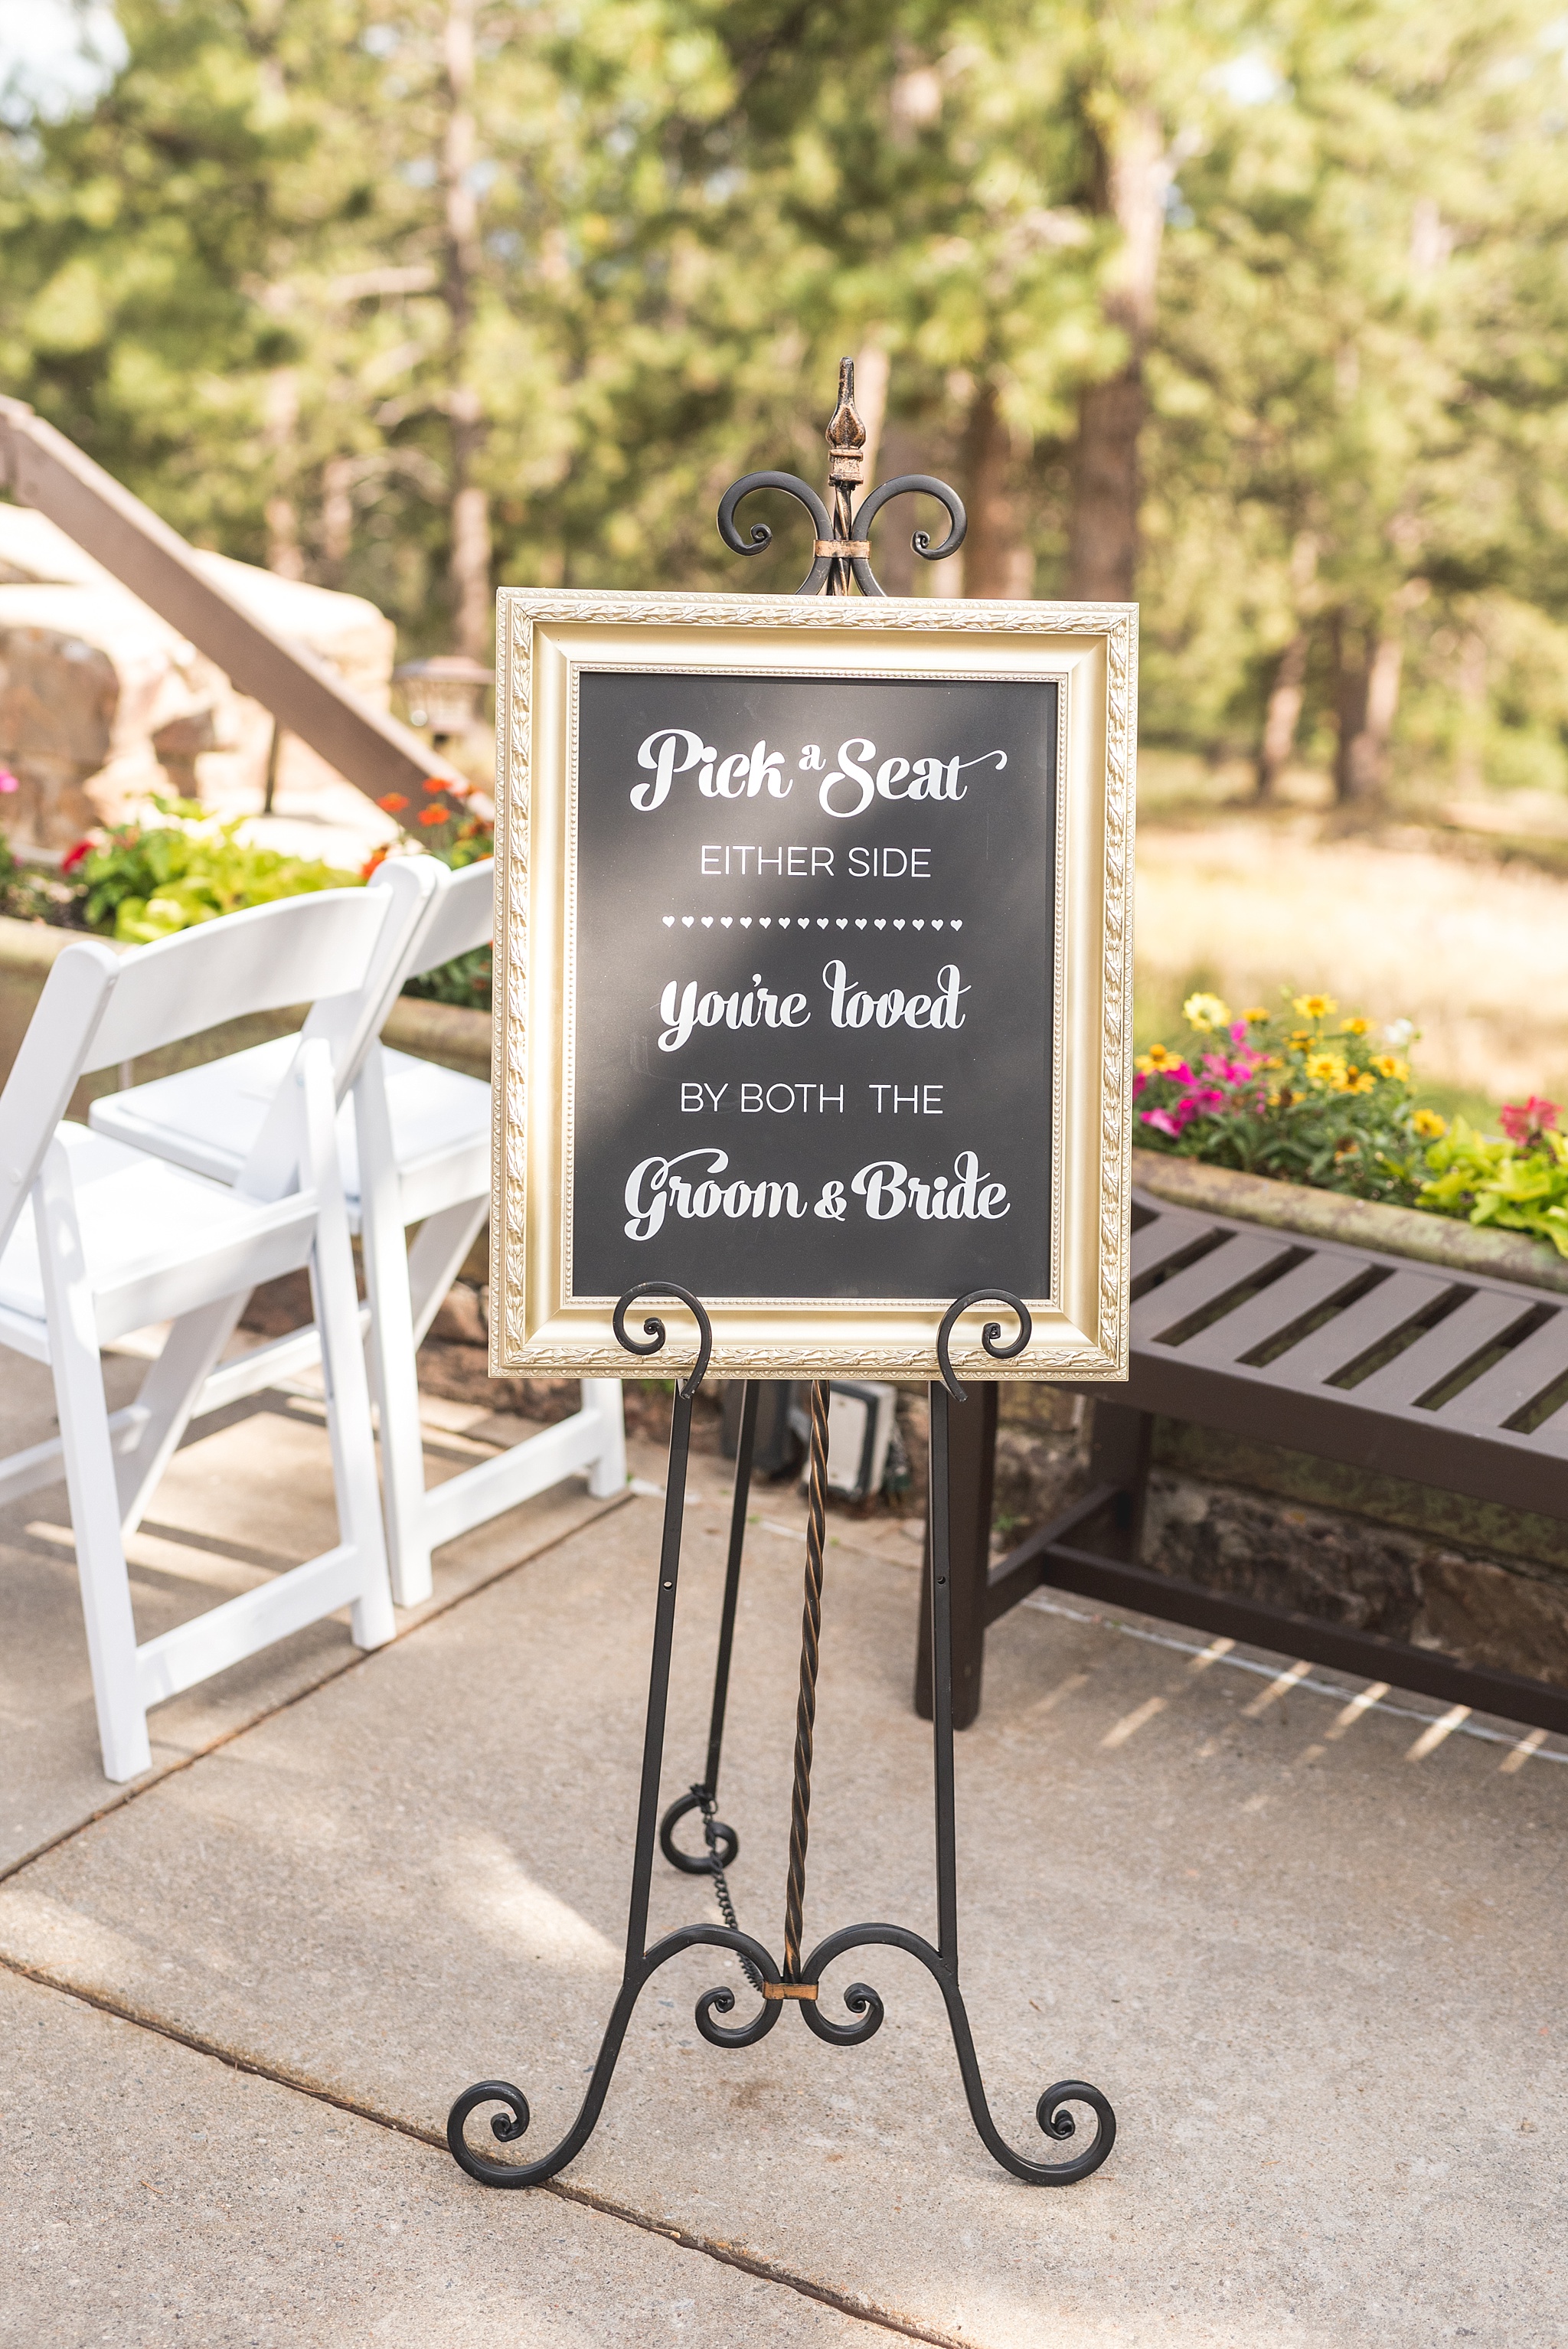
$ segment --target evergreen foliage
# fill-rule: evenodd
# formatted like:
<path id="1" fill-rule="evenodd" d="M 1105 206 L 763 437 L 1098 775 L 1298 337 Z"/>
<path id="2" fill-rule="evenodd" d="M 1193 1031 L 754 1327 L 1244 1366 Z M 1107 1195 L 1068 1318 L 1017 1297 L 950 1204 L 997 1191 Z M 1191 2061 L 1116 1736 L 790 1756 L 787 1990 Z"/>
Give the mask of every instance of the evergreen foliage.
<path id="1" fill-rule="evenodd" d="M 1549 0 L 118 0 L 128 59 L 87 111 L 0 125 L 0 385 L 33 403 L 198 543 L 372 596 L 398 620 L 407 653 L 477 642 L 495 582 L 787 587 L 805 566 L 796 516 L 740 575 L 711 528 L 718 492 L 752 464 L 821 472 L 820 430 L 841 350 L 853 350 L 887 471 L 947 472 L 971 504 L 965 593 L 1136 593 L 1144 607 L 1144 728 L 1155 740 L 1255 757 L 1266 789 L 1294 742 L 1333 762 L 1343 798 L 1371 797 L 1416 766 L 1447 782 L 1568 788 L 1567 32 Z M 893 590 L 954 592 L 918 565 L 891 516 L 877 563 Z"/>

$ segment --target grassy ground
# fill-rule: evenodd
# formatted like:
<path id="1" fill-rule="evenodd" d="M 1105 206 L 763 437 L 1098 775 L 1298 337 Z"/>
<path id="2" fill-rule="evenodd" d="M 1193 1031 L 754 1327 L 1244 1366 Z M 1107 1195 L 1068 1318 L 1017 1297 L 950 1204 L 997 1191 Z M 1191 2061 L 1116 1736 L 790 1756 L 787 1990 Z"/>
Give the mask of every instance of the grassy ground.
<path id="1" fill-rule="evenodd" d="M 1244 777 L 1147 752 L 1140 770 L 1135 1017 L 1139 1044 L 1181 1032 L 1181 1001 L 1194 988 L 1212 989 L 1235 1007 L 1277 1001 L 1281 986 L 1323 991 L 1380 1023 L 1408 1017 L 1421 1033 L 1412 1055 L 1424 1102 L 1494 1126 L 1498 1104 L 1532 1092 L 1568 1101 L 1568 871 L 1554 871 L 1563 843 L 1548 810 L 1466 810 L 1467 822 L 1391 820 L 1349 832 L 1329 808 L 1322 778 L 1295 776 L 1282 805 L 1263 812 L 1242 803 Z"/>

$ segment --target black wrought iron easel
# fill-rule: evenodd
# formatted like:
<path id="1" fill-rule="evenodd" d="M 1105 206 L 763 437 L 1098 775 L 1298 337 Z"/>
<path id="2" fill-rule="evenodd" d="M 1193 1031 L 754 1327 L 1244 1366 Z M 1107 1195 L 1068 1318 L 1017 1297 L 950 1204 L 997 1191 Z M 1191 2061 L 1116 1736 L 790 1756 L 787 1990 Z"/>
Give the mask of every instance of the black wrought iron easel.
<path id="1" fill-rule="evenodd" d="M 459 2166 L 484 2185 L 520 2189 L 552 2178 L 582 2150 L 596 2126 L 631 2017 L 645 1982 L 676 1954 L 702 1945 L 734 1953 L 761 2002 L 750 2020 L 727 2025 L 737 1992 L 723 1983 L 698 1998 L 694 2021 L 702 2038 L 717 2047 L 748 2048 L 769 2033 L 789 2003 L 818 2039 L 840 2047 L 864 2044 L 884 2022 L 883 2002 L 869 1983 L 851 1982 L 842 1993 L 850 2021 L 835 2022 L 820 2007 L 821 1974 L 851 1950 L 882 1944 L 905 1951 L 924 1964 L 942 1992 L 974 2126 L 997 2163 L 1030 2185 L 1065 2186 L 1093 2173 L 1110 2153 L 1117 2129 L 1113 2109 L 1100 2090 L 1081 2081 L 1057 2081 L 1039 2096 L 1036 2119 L 1046 2137 L 1065 2143 L 1078 2133 L 1069 2106 L 1088 2106 L 1096 2131 L 1087 2148 L 1060 2162 L 1029 2160 L 1006 2143 L 994 2124 L 982 2081 L 958 1976 L 951 1582 L 950 1402 L 965 1401 L 950 1360 L 953 1334 L 962 1315 L 987 1303 L 1004 1306 L 1017 1319 L 1017 1335 L 1003 1345 L 1001 1323 L 985 1322 L 979 1342 L 992 1361 L 1015 1359 L 1030 1341 L 1032 1320 L 1024 1302 L 1003 1289 L 980 1289 L 956 1299 L 944 1315 L 935 1344 L 941 1377 L 930 1384 L 930 1642 L 934 1730 L 937 1943 L 897 1924 L 864 1923 L 836 1930 L 801 1955 L 816 1694 L 820 1638 L 830 1381 L 811 1381 L 805 1587 L 781 1967 L 760 1940 L 738 1929 L 726 1874 L 740 1847 L 735 1830 L 717 1817 L 717 1799 L 758 1399 L 756 1381 L 745 1387 L 706 1770 L 702 1780 L 657 1816 L 693 1406 L 711 1358 L 712 1325 L 703 1303 L 684 1287 L 652 1280 L 629 1289 L 614 1309 L 614 1334 L 629 1353 L 647 1359 L 666 1344 L 665 1322 L 649 1312 L 641 1341 L 627 1331 L 626 1313 L 636 1301 L 676 1299 L 695 1317 L 699 1338 L 695 1363 L 675 1395 L 624 1977 L 581 2110 L 562 2141 L 534 2162 L 495 2161 L 473 2151 L 464 2131 L 480 2106 L 500 2105 L 490 2125 L 498 2144 L 513 2145 L 530 2128 L 530 2109 L 521 2090 L 499 2079 L 478 2083 L 458 2097 L 448 2120 L 448 2143 Z M 952 528 L 938 548 L 917 533 L 914 551 L 935 561 L 962 544 L 966 519 L 955 492 L 930 476 L 904 476 L 884 484 L 851 512 L 851 490 L 864 478 L 866 429 L 854 407 L 852 361 L 841 362 L 839 402 L 827 430 L 832 514 L 798 477 L 768 471 L 747 476 L 725 493 L 717 521 L 725 543 L 742 554 L 760 552 L 772 533 L 758 523 L 743 541 L 733 521 L 738 502 L 754 489 L 779 488 L 810 510 L 818 531 L 814 563 L 799 594 L 879 595 L 865 534 L 877 511 L 903 492 L 927 492 L 946 507 Z M 724 1922 L 685 1925 L 648 1947 L 647 1919 L 655 1842 L 676 1869 L 712 1878 Z M 706 1850 L 688 1855 L 674 1841 L 676 1826 L 694 1810 L 702 1816 Z"/>

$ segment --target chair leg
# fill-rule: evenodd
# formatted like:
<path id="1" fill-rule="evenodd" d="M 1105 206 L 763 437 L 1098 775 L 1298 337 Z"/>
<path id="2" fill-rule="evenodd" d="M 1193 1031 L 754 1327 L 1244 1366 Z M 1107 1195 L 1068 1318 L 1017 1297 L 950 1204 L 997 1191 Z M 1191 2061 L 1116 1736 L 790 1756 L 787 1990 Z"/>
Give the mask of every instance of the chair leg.
<path id="1" fill-rule="evenodd" d="M 586 1380 L 581 1382 L 582 1407 L 596 1420 L 600 1447 L 589 1470 L 588 1489 L 592 1498 L 609 1498 L 623 1491 L 626 1481 L 626 1466 L 622 1382 L 616 1380 Z"/>
<path id="2" fill-rule="evenodd" d="M 57 1402 L 104 1771 L 113 1782 L 128 1781 L 151 1767 L 145 1708 L 139 1696 L 136 1635 L 120 1525 L 118 1492 L 92 1297 L 88 1287 L 67 1155 L 57 1140 L 49 1148 L 36 1195 L 41 1265 Z"/>
<path id="3" fill-rule="evenodd" d="M 407 1282 L 410 1295 L 416 1346 L 421 1343 L 473 1243 L 488 1219 L 490 1202 L 481 1198 L 440 1210 L 425 1219 L 408 1252 Z"/>
<path id="4" fill-rule="evenodd" d="M 139 1388 L 136 1406 L 148 1413 L 133 1447 L 121 1453 L 116 1461 L 122 1532 L 128 1536 L 136 1530 L 153 1493 L 192 1415 L 203 1385 L 237 1324 L 251 1291 L 246 1290 L 202 1307 L 179 1319 Z"/>
<path id="5" fill-rule="evenodd" d="M 368 1359 L 380 1423 L 380 1457 L 393 1599 L 399 1607 L 418 1604 L 431 1596 L 433 1587 L 407 1247 L 377 1045 L 355 1091 L 355 1112 L 360 1149 L 361 1238 L 370 1315 Z"/>
<path id="6" fill-rule="evenodd" d="M 317 1326 L 321 1333 L 323 1381 L 341 1538 L 356 1554 L 361 1579 L 351 1610 L 351 1637 L 361 1649 L 376 1648 L 393 1638 L 396 1627 L 387 1572 L 356 1287 L 336 1146 L 330 1066 L 325 1042 L 312 1041 L 301 1053 L 309 1171 L 319 1207 L 310 1268 Z"/>

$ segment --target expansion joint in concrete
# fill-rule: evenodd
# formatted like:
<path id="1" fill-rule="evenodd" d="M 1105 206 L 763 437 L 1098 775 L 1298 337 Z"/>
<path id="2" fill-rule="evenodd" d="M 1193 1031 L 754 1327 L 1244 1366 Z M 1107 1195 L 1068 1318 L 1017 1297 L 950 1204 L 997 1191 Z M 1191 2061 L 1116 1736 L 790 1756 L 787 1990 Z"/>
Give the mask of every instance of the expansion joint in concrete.
<path id="1" fill-rule="evenodd" d="M 844 2293 L 733 2244 L 696 2233 L 587 2188 L 553 2178 L 531 2189 L 580 2206 L 602 2217 L 660 2237 L 677 2247 L 798 2294 L 885 2333 L 931 2345 L 931 2349 L 983 2349 L 983 2344 L 866 2303 L 859 2295 Z M 0 1969 L 67 1999 L 181 2046 L 229 2069 L 256 2077 L 446 2155 L 445 2132 L 425 2129 L 285 2069 L 249 2056 L 39 1968 L 0 1953 Z"/>

